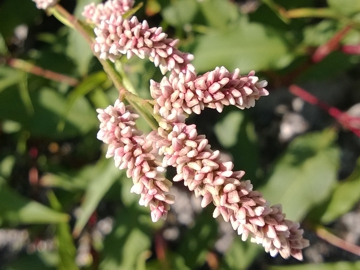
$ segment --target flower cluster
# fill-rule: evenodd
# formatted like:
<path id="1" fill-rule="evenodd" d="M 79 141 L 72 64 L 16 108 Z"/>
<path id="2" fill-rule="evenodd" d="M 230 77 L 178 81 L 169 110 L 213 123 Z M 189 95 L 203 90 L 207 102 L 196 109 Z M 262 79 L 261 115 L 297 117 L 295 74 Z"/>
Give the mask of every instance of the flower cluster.
<path id="1" fill-rule="evenodd" d="M 124 12 L 131 8 L 133 1 L 121 1 L 120 0 L 107 2 L 96 6 L 93 4 L 86 6 L 83 15 L 97 25 L 94 30 L 96 36 L 94 47 L 94 51 L 99 54 L 100 58 L 114 61 L 123 54 L 129 58 L 135 55 L 143 59 L 147 57 L 157 66 L 161 69 L 162 73 L 172 70 L 178 73 L 194 69 L 190 63 L 193 59 L 193 55 L 179 51 L 176 47 L 179 40 L 168 38 L 167 34 L 163 32 L 161 27 L 154 27 L 150 28 L 147 21 L 139 22 L 135 15 L 129 19 L 123 17 Z"/>
<path id="2" fill-rule="evenodd" d="M 145 135 L 136 128 L 135 120 L 140 117 L 121 101 L 117 100 L 113 106 L 97 110 L 100 127 L 97 138 L 108 145 L 107 158 L 113 157 L 118 168 L 126 170 L 127 176 L 133 180 L 132 192 L 140 195 L 140 205 L 149 206 L 153 222 L 166 218 L 170 205 L 174 203 L 174 196 L 168 193 L 172 184 L 164 175 L 167 166 L 176 168 L 175 182 L 182 181 L 197 197 L 202 196 L 201 206 L 205 207 L 211 203 L 215 205 L 214 218 L 221 215 L 226 222 L 230 222 L 232 226 L 245 241 L 249 236 L 252 241 L 262 245 L 272 256 L 279 254 L 286 259 L 291 256 L 302 260 L 302 249 L 309 245 L 309 241 L 303 238 L 303 230 L 299 229 L 299 224 L 286 219 L 280 205 L 270 206 L 258 191 L 253 190 L 250 180 L 243 180 L 244 171 L 233 171 L 234 163 L 222 160 L 219 151 L 213 151 L 206 137 L 198 134 L 195 125 L 186 125 L 185 120 L 188 115 L 193 113 L 198 114 L 206 107 L 222 112 L 224 106 L 232 105 L 241 109 L 253 107 L 257 99 L 268 94 L 266 88 L 267 82 L 258 80 L 253 71 L 242 77 L 238 68 L 232 72 L 223 67 L 218 67 L 202 75 L 197 75 L 191 63 L 193 55 L 179 51 L 176 47 L 178 40 L 173 40 L 163 33 L 161 27 L 150 28 L 146 21 L 141 22 L 134 16 L 129 19 L 124 17 L 134 5 L 134 0 L 110 0 L 103 4 L 91 4 L 85 7 L 83 14 L 90 23 L 94 24 L 95 40 L 93 48 L 100 58 L 114 61 L 123 54 L 129 58 L 135 55 L 143 59 L 147 57 L 165 73 L 171 70 L 171 76 L 162 78 L 161 83 L 150 81 L 151 96 L 155 101 L 153 113 L 161 116 L 158 129 Z M 46 9 L 57 2 L 53 0 L 33 0 L 39 8 Z"/>
<path id="3" fill-rule="evenodd" d="M 253 107 L 256 100 L 263 96 L 268 95 L 268 91 L 264 88 L 268 83 L 265 81 L 258 81 L 254 71 L 250 72 L 247 76 L 241 76 L 239 68 L 231 73 L 224 67 L 218 67 L 211 71 L 197 77 L 195 72 L 189 70 L 185 73 L 177 74 L 173 73 L 168 77 L 163 77 L 162 81 L 158 83 L 152 80 L 150 83 L 151 96 L 157 101 L 154 107 L 154 112 L 159 114 L 170 122 L 178 115 L 195 113 L 200 114 L 205 107 L 216 109 L 217 111 L 222 112 L 224 106 L 233 105 L 241 109 Z"/>
<path id="4" fill-rule="evenodd" d="M 57 4 L 58 1 L 56 0 L 33 0 L 31 1 L 35 2 L 36 6 L 38 9 L 42 9 L 46 10 L 48 8 L 53 6 Z"/>
<path id="5" fill-rule="evenodd" d="M 96 25 L 101 23 L 101 21 L 109 20 L 111 16 L 120 17 L 122 16 L 132 8 L 134 4 L 134 0 L 111 0 L 109 1 L 108 1 L 103 4 L 101 3 L 97 5 L 93 3 L 89 4 L 90 5 L 85 6 L 84 10 L 82 14 L 88 21 Z"/>
<path id="6" fill-rule="evenodd" d="M 250 236 L 252 241 L 263 245 L 266 251 L 273 256 L 279 253 L 285 258 L 292 256 L 300 260 L 303 258 L 301 250 L 310 244 L 302 236 L 303 230 L 299 229 L 299 224 L 286 219 L 280 205 L 269 207 L 266 201 L 259 192 L 254 191 L 250 181 L 241 181 L 244 175 L 244 171 L 233 171 L 233 163 L 221 161 L 219 151 L 213 151 L 204 135 L 198 135 L 195 125 L 187 125 L 183 123 L 175 123 L 170 133 L 160 127 L 157 132 L 152 132 L 150 136 L 159 152 L 164 156 L 162 167 L 172 166 L 176 168 L 176 174 L 172 181 L 184 181 L 184 185 L 194 192 L 196 196 L 203 196 L 201 206 L 205 207 L 211 203 L 215 204 L 214 218 L 221 215 L 225 221 L 231 222 L 233 228 L 241 235 L 244 241 Z"/>
<path id="7" fill-rule="evenodd" d="M 113 106 L 109 106 L 105 109 L 98 109 L 98 118 L 101 123 L 97 138 L 105 143 L 109 145 L 106 158 L 114 157 L 116 166 L 120 169 L 127 169 L 127 177 L 132 178 L 134 184 L 130 192 L 142 195 L 138 204 L 150 207 L 152 220 L 155 222 L 161 218 L 165 219 L 170 206 L 174 201 L 174 197 L 167 193 L 172 183 L 163 176 L 165 169 L 161 165 L 152 152 L 152 142 L 145 137 L 142 133 L 135 128 L 135 121 L 139 116 L 133 112 L 121 102 L 118 99 Z"/>
<path id="8" fill-rule="evenodd" d="M 202 197 L 201 207 L 205 207 L 211 203 L 215 205 L 214 218 L 221 216 L 246 240 L 249 236 L 252 241 L 262 245 L 267 252 L 274 256 L 279 253 L 284 258 L 292 257 L 302 260 L 302 249 L 309 245 L 308 240 L 303 239 L 303 230 L 299 229 L 299 224 L 286 219 L 280 205 L 270 206 L 258 191 L 254 191 L 249 180 L 242 180 L 245 173 L 241 171 L 233 171 L 234 163 L 221 160 L 219 151 L 213 151 L 205 135 L 198 135 L 195 125 L 185 125 L 185 118 L 192 113 L 199 114 L 206 107 L 222 112 L 224 106 L 232 105 L 242 109 L 253 107 L 257 99 L 268 94 L 266 89 L 267 81 L 260 81 L 253 71 L 242 77 L 238 68 L 231 73 L 223 66 L 198 76 L 190 62 L 194 57 L 175 48 L 178 41 L 168 38 L 161 28 L 150 28 L 146 21 L 140 23 L 136 17 L 128 19 L 122 16 L 126 8 L 118 4 L 114 9 L 114 0 L 101 5 L 91 5 L 85 9 L 84 15 L 96 25 L 94 30 L 96 35 L 94 50 L 101 58 L 113 60 L 124 54 L 129 58 L 134 55 L 143 58 L 147 57 L 164 72 L 171 71 L 169 77 L 164 76 L 160 83 L 154 81 L 150 81 L 150 93 L 155 102 L 153 113 L 161 116 L 158 130 L 150 132 L 146 137 L 136 129 L 134 120 L 138 117 L 120 101 L 104 110 L 99 109 L 100 129 L 98 138 L 109 145 L 107 157 L 114 157 L 117 166 L 121 169 L 127 169 L 127 176 L 133 178 L 134 185 L 131 191 L 141 195 L 140 204 L 150 206 L 153 221 L 166 217 L 169 206 L 175 200 L 168 192 L 172 183 L 161 174 L 169 166 L 175 167 L 176 171 L 173 181 L 180 181 L 198 196 Z M 127 11 L 133 2 L 124 1 Z"/>

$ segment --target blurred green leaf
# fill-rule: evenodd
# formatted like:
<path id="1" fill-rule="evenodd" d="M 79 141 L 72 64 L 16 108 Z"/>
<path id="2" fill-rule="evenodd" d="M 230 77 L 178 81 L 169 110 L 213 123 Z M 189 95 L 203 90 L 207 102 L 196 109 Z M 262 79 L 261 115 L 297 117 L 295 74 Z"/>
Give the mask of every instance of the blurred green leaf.
<path id="1" fill-rule="evenodd" d="M 56 225 L 56 239 L 59 256 L 60 259 L 58 265 L 58 270 L 77 270 L 79 269 L 75 262 L 76 252 L 76 248 L 74 244 L 72 236 L 70 232 L 70 227 L 68 223 L 63 222 Z M 54 192 L 49 192 L 48 197 L 50 204 L 52 208 L 58 211 L 62 211 L 62 207 L 60 203 L 55 196 Z"/>
<path id="2" fill-rule="evenodd" d="M 52 251 L 37 251 L 37 252 L 30 254 L 24 254 L 20 256 L 13 262 L 7 267 L 4 269 L 9 270 L 22 270 L 27 269 L 31 270 L 35 269 L 42 270 L 56 270 L 56 264 L 57 266 L 59 260 L 58 255 L 56 252 Z"/>
<path id="3" fill-rule="evenodd" d="M 105 72 L 104 71 L 100 71 L 90 75 L 85 79 L 72 91 L 71 92 L 67 99 L 65 110 L 63 114 L 63 119 L 59 124 L 60 129 L 62 129 L 65 123 L 65 120 L 67 116 L 78 99 L 82 98 L 91 91 L 96 89 L 107 80 L 107 76 Z"/>
<path id="4" fill-rule="evenodd" d="M 56 223 L 65 222 L 69 220 L 69 216 L 67 214 L 61 213 L 50 208 L 37 202 L 27 199 L 21 196 L 9 188 L 4 185 L 0 185 L 0 221 L 4 221 L 8 222 L 12 224 L 33 224 L 52 223 Z"/>
<path id="5" fill-rule="evenodd" d="M 18 81 L 18 86 L 21 99 L 26 109 L 28 114 L 31 115 L 34 113 L 34 110 L 32 102 L 30 97 L 29 92 L 27 81 L 27 73 L 23 72 L 22 71 L 22 75 L 19 82 Z"/>
<path id="6" fill-rule="evenodd" d="M 18 91 L 12 87 L 9 87 L 0 93 L 1 106 L 0 107 L 0 118 L 7 119 L 21 123 L 23 127 L 30 131 L 35 136 L 42 136 L 50 138 L 67 138 L 86 133 L 91 129 L 97 127 L 98 123 L 95 110 L 92 108 L 87 100 L 83 98 L 78 99 L 66 117 L 65 127 L 63 131 L 59 132 L 57 129 L 57 125 L 61 119 L 66 103 L 64 97 L 55 90 L 44 87 L 35 91 L 30 92 L 30 97 L 33 103 L 34 109 L 34 114 L 30 116 L 27 114 L 26 110 L 21 101 Z"/>
<path id="7" fill-rule="evenodd" d="M 284 266 L 270 266 L 269 270 L 356 270 L 360 269 L 360 262 L 332 262 L 334 263 L 314 264 L 307 264 L 291 266 L 290 265 Z"/>
<path id="8" fill-rule="evenodd" d="M 0 175 L 5 178 L 8 178 L 10 175 L 13 169 L 15 162 L 15 156 L 13 155 L 8 155 L 1 161 L 0 166 Z"/>
<path id="9" fill-rule="evenodd" d="M 0 32 L 0 55 L 7 55 L 8 53 L 8 49 L 5 42 L 3 35 Z"/>
<path id="10" fill-rule="evenodd" d="M 360 198 L 360 159 L 358 159 L 357 166 L 355 170 L 347 179 L 343 181 L 338 183 L 335 187 L 332 195 L 329 202 L 327 204 L 325 212 L 321 215 L 321 222 L 325 223 L 329 223 L 333 221 L 338 218 L 352 209 L 357 202 L 359 202 Z"/>
<path id="11" fill-rule="evenodd" d="M 98 108 L 104 108 L 108 106 L 110 102 L 109 103 L 109 99 L 102 89 L 98 88 L 94 89 L 90 94 L 90 97 L 89 97 L 91 101 L 97 109 Z"/>
<path id="12" fill-rule="evenodd" d="M 246 171 L 246 177 L 252 179 L 253 184 L 256 184 L 256 176 L 259 169 L 258 158 L 257 139 L 253 122 L 247 113 L 238 109 L 234 109 L 227 113 L 226 110 L 222 113 L 225 115 L 222 120 L 217 122 L 214 129 L 216 135 L 219 141 L 231 154 L 234 160 L 234 165 Z"/>
<path id="13" fill-rule="evenodd" d="M 141 216 L 144 215 L 135 204 L 133 206 L 121 209 L 117 215 L 117 216 L 113 231 L 107 236 L 104 242 L 104 249 L 102 255 L 102 259 L 99 269 L 114 270 L 120 270 L 137 269 L 138 265 L 144 265 L 146 258 L 143 253 L 147 253 L 150 247 L 151 228 L 145 224 L 141 222 Z M 148 220 L 150 218 L 146 215 Z"/>
<path id="14" fill-rule="evenodd" d="M 332 79 L 343 74 L 345 70 L 349 70 L 355 64 L 360 62 L 360 59 L 356 59 L 351 55 L 346 55 L 342 52 L 334 51 L 321 61 L 313 65 L 305 71 L 301 73 L 301 75 L 297 78 L 297 82 L 314 81 L 322 81 L 330 78 Z"/>
<path id="15" fill-rule="evenodd" d="M 206 25 L 210 27 L 218 28 L 223 30 L 231 24 L 229 23 L 236 21 L 239 16 L 239 12 L 235 4 L 230 1 L 218 0 L 210 0 L 206 1 L 201 1 L 199 7 L 206 20 Z"/>
<path id="16" fill-rule="evenodd" d="M 248 72 L 252 70 L 257 70 L 268 69 L 272 67 L 276 67 L 280 60 L 287 52 L 287 46 L 280 34 L 272 29 L 260 24 L 247 22 L 243 18 L 235 27 L 220 31 L 210 31 L 205 35 L 197 37 L 193 53 L 195 57 L 193 63 L 198 72 L 204 72 L 213 69 L 217 66 L 224 66 L 231 71 L 236 68 L 240 68 L 243 72 Z"/>
<path id="17" fill-rule="evenodd" d="M 238 137 L 238 133 L 240 129 L 241 124 L 244 118 L 244 116 L 242 112 L 238 111 L 233 111 L 229 113 L 222 119 L 222 121 L 217 122 L 214 128 L 215 134 L 216 134 L 219 141 L 224 147 L 231 147 L 235 145 L 237 141 Z"/>
<path id="18" fill-rule="evenodd" d="M 74 227 L 73 234 L 76 236 L 78 236 L 93 212 L 94 212 L 100 201 L 116 180 L 120 177 L 123 172 L 114 166 L 114 163 L 112 159 L 108 160 L 103 158 L 95 166 L 93 172 L 91 176 L 91 181 L 87 187 L 85 193 L 83 201 L 80 207 L 80 213 Z"/>
<path id="19" fill-rule="evenodd" d="M 5 67 L 0 67 L 0 93 L 8 87 L 12 85 L 18 84 L 19 81 L 21 77 L 21 72 L 11 68 Z"/>
<path id="20" fill-rule="evenodd" d="M 306 46 L 310 46 L 317 47 L 322 45 L 327 42 L 335 35 L 338 30 L 340 30 L 339 26 L 337 22 L 333 20 L 322 20 L 322 21 L 316 24 L 305 26 L 303 32 L 304 37 L 303 42 Z"/>
<path id="21" fill-rule="evenodd" d="M 309 209 L 320 203 L 327 198 L 336 182 L 339 159 L 339 150 L 334 144 L 335 134 L 333 130 L 326 129 L 322 132 L 316 132 L 298 137 L 291 142 L 283 157 L 277 162 L 268 182 L 265 186 L 260 189 L 266 199 L 273 204 L 280 203 L 283 205 L 283 209 L 289 219 L 298 221 L 302 219 Z"/>
<path id="22" fill-rule="evenodd" d="M 198 4 L 196 1 L 190 0 L 178 0 L 174 1 L 168 6 L 162 9 L 162 15 L 167 22 L 171 25 L 177 27 L 182 27 L 186 24 L 191 22 L 196 14 L 198 10 Z"/>
<path id="23" fill-rule="evenodd" d="M 79 74 L 83 76 L 87 74 L 89 65 L 92 58 L 94 56 L 89 44 L 86 41 L 81 34 L 80 34 L 74 29 L 70 29 L 68 40 L 67 53 L 74 61 L 76 63 Z M 77 4 L 74 13 L 76 17 L 83 19 L 82 14 L 85 5 L 92 3 L 96 3 L 101 1 L 78 0 L 77 0 Z"/>
<path id="24" fill-rule="evenodd" d="M 352 15 L 356 13 L 360 12 L 360 1 L 356 0 L 327 0 L 328 5 L 334 10 L 337 12 L 347 16 Z"/>
<path id="25" fill-rule="evenodd" d="M 212 249 L 216 239 L 217 239 L 218 227 L 216 220 L 212 216 L 212 209 L 206 208 L 197 216 L 192 228 L 189 228 L 181 238 L 181 242 L 177 250 L 178 253 L 182 255 L 186 263 L 186 266 L 192 269 L 196 269 L 196 267 L 201 266 L 206 260 L 206 256 L 208 251 Z"/>
<path id="26" fill-rule="evenodd" d="M 262 247 L 253 243 L 249 242 L 250 241 L 243 242 L 240 237 L 236 237 L 233 242 L 231 246 L 227 251 L 222 261 L 221 268 L 225 270 L 238 269 L 248 269 L 251 264 L 254 260 L 259 254 L 259 253 L 264 252 Z"/>

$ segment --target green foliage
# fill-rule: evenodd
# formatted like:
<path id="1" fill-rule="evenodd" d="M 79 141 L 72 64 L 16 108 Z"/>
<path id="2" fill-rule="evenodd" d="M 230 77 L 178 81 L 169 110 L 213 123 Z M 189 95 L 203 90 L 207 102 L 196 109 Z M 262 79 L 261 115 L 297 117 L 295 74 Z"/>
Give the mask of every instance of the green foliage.
<path id="1" fill-rule="evenodd" d="M 195 44 L 194 51 L 194 65 L 201 73 L 212 69 L 217 66 L 225 66 L 229 71 L 241 66 L 242 72 L 248 72 L 254 69 L 259 70 L 277 67 L 280 63 L 281 57 L 286 56 L 287 50 L 287 46 L 282 37 L 281 34 L 263 25 L 249 22 L 242 18 L 225 30 L 213 30 L 198 38 Z"/>
<path id="2" fill-rule="evenodd" d="M 58 223 L 65 222 L 69 220 L 68 215 L 55 211 L 50 208 L 39 203 L 28 199 L 21 196 L 11 189 L 4 184 L 0 185 L 0 224 L 6 223 L 12 225 L 12 226 L 20 224 L 37 224 Z"/>
<path id="3" fill-rule="evenodd" d="M 294 139 L 283 156 L 277 163 L 266 185 L 261 190 L 265 198 L 274 204 L 281 203 L 288 218 L 292 220 L 300 220 L 306 215 L 307 211 L 327 198 L 336 182 L 336 177 L 338 168 L 339 152 L 337 148 L 333 144 L 335 137 L 334 131 L 330 130 L 325 130 L 321 133 L 307 134 L 307 135 Z"/>
<path id="4" fill-rule="evenodd" d="M 97 59 L 93 55 L 91 48 L 75 28 L 64 27 L 43 11 L 37 10 L 32 0 L 3 0 L 0 4 L 0 231 L 25 229 L 29 237 L 17 252 L 15 239 L 9 244 L 0 239 L 0 268 L 8 270 L 37 269 L 84 269 L 129 270 L 208 269 L 335 270 L 360 269 L 359 262 L 346 262 L 354 259 L 348 254 L 336 254 L 335 258 L 316 250 L 325 263 L 312 265 L 313 258 L 305 255 L 305 263 L 293 265 L 293 261 L 275 260 L 266 257 L 261 246 L 241 240 L 236 234 L 227 251 L 217 251 L 220 234 L 219 220 L 213 219 L 211 206 L 201 211 L 193 210 L 193 220 L 185 225 L 179 221 L 177 208 L 169 212 L 168 220 L 152 224 L 148 208 L 139 205 L 139 196 L 129 192 L 133 184 L 124 172 L 115 167 L 113 159 L 104 159 L 105 151 L 96 137 L 99 125 L 96 109 L 113 104 L 119 93 Z M 289 103 L 293 98 L 285 91 L 291 84 L 301 82 L 304 88 L 316 82 L 311 92 L 321 100 L 345 110 L 359 103 L 359 54 L 345 54 L 343 46 L 360 44 L 360 0 L 303 1 L 273 0 L 258 1 L 260 6 L 243 5 L 243 1 L 217 0 L 147 0 L 142 7 L 141 1 L 136 1 L 136 14 L 141 22 L 146 19 L 151 26 L 162 26 L 169 37 L 180 39 L 179 49 L 195 55 L 193 63 L 200 75 L 218 66 L 224 66 L 231 71 L 238 67 L 244 75 L 254 69 L 260 78 L 269 80 L 270 97 L 262 97 L 252 109 L 244 111 L 227 106 L 220 116 L 206 112 L 187 120 L 196 124 L 199 130 L 206 135 L 214 150 L 219 149 L 234 161 L 235 170 L 246 170 L 244 179 L 249 179 L 271 204 L 282 203 L 286 218 L 309 224 L 304 228 L 307 232 L 318 226 L 329 226 L 337 236 L 343 235 L 341 217 L 356 208 L 360 201 L 360 160 L 355 165 L 355 160 L 360 155 L 357 137 L 352 133 L 353 144 L 347 150 L 344 134 L 349 135 L 349 131 L 340 129 L 337 122 L 320 111 L 319 105 L 306 105 L 299 109 Z M 163 76 L 149 60 L 121 57 L 114 65 L 124 87 L 146 100 L 150 99 L 149 80 L 161 81 Z M 291 113 L 299 114 L 307 121 L 309 128 L 285 142 L 280 140 L 283 121 Z M 93 31 L 81 15 L 84 6 L 101 0 L 61 0 L 60 4 L 73 13 L 91 35 Z M 336 43 L 318 64 L 310 60 L 316 48 L 330 48 L 327 43 L 348 24 L 353 28 Z M 152 129 L 142 116 L 136 123 L 138 128 L 146 133 Z M 338 176 L 344 170 L 348 174 L 340 181 Z M 72 78 L 75 83 L 69 84 L 64 75 Z M 168 232 L 176 231 L 175 236 L 166 238 Z M 171 180 L 172 172 L 170 168 L 167 177 Z M 346 157 L 352 156 L 352 164 Z M 17 58 L 22 61 L 15 65 Z M 180 184 L 177 189 L 184 191 Z"/>

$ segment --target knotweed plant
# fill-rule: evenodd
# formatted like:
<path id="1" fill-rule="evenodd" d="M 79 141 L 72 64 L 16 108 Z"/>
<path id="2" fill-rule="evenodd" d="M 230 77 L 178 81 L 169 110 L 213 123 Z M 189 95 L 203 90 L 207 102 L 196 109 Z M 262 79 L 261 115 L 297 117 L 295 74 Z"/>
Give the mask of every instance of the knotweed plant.
<path id="1" fill-rule="evenodd" d="M 201 207 L 207 207 L 210 203 L 215 206 L 213 217 L 221 216 L 225 221 L 230 223 L 244 241 L 249 238 L 254 242 L 262 245 L 273 257 L 279 253 L 284 258 L 294 257 L 302 261 L 302 249 L 309 245 L 309 241 L 303 238 L 303 232 L 298 223 L 286 219 L 280 204 L 271 206 L 259 191 L 254 190 L 250 180 L 244 179 L 245 171 L 235 171 L 233 162 L 222 160 L 219 150 L 213 150 L 205 136 L 198 133 L 196 126 L 186 124 L 186 120 L 190 114 L 200 114 L 204 108 L 216 109 L 220 114 L 225 106 L 235 106 L 240 109 L 252 108 L 258 99 L 268 95 L 267 81 L 260 81 L 253 71 L 245 75 L 240 75 L 239 68 L 229 72 L 225 67 L 218 67 L 203 74 L 198 74 L 191 62 L 194 57 L 190 54 L 177 49 L 178 40 L 170 38 L 160 27 L 149 27 L 148 23 L 132 15 L 135 11 L 132 0 L 110 0 L 102 4 L 91 4 L 84 7 L 83 15 L 88 25 L 80 24 L 55 1 L 33 0 L 39 8 L 45 9 L 66 20 L 85 37 L 119 92 L 119 98 L 106 108 L 97 110 L 100 127 L 97 138 L 109 146 L 105 157 L 114 159 L 116 167 L 127 172 L 127 176 L 133 180 L 132 192 L 140 195 L 139 204 L 150 208 L 152 221 L 156 222 L 161 219 L 166 219 L 170 206 L 177 200 L 171 193 L 172 183 L 182 181 L 186 187 L 198 197 L 202 198 Z M 136 56 L 142 59 L 147 58 L 165 75 L 160 82 L 150 81 L 150 93 L 153 101 L 143 100 L 130 92 L 122 85 L 120 76 L 115 70 L 112 63 L 124 55 L 128 58 Z M 143 109 L 157 121 L 150 134 L 143 134 L 136 126 L 136 122 Z M 170 180 L 165 177 L 166 167 L 175 167 L 176 175 Z M 93 28 L 94 36 L 90 37 L 85 27 Z"/>

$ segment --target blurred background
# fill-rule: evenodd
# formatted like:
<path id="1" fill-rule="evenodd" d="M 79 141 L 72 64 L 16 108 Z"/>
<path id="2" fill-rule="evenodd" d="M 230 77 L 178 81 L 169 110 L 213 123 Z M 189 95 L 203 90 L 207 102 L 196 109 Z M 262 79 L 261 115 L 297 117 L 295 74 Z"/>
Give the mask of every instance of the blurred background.
<path id="1" fill-rule="evenodd" d="M 201 209 L 199 200 L 180 183 L 175 183 L 171 191 L 177 198 L 166 221 L 152 223 L 148 209 L 138 205 L 138 195 L 129 193 L 133 182 L 109 160 L 104 159 L 106 149 L 96 138 L 99 124 L 95 109 L 113 104 L 118 94 L 81 36 L 75 31 L 64 26 L 54 18 L 37 9 L 31 0 L 0 0 L 0 269 L 12 270 L 33 269 L 138 269 L 195 269 L 263 269 L 267 270 L 296 269 L 346 270 L 360 269 L 360 160 L 360 0 L 245 0 L 241 1 L 219 0 L 145 0 L 137 15 L 140 20 L 146 19 L 151 26 L 161 26 L 170 37 L 179 38 L 181 50 L 194 54 L 197 73 L 203 73 L 222 65 L 231 71 L 238 67 L 244 75 L 254 69 L 259 79 L 267 79 L 270 95 L 259 100 L 254 108 L 244 111 L 228 106 L 221 114 L 208 108 L 200 115 L 189 118 L 187 123 L 196 123 L 199 133 L 206 135 L 214 149 L 221 150 L 224 157 L 233 159 L 236 170 L 246 170 L 246 176 L 271 204 L 281 203 L 288 218 L 301 222 L 311 246 L 305 249 L 303 263 L 293 259 L 272 258 L 258 245 L 242 241 L 227 223 L 212 218 L 212 206 Z M 149 79 L 160 81 L 163 75 L 149 61 L 121 58 L 122 70 L 142 97 L 149 98 Z M 79 0 L 61 0 L 60 4 L 80 19 L 84 5 L 101 1 Z M 151 129 L 140 119 L 137 126 L 146 133 Z M 171 179 L 173 172 L 170 168 L 167 175 Z"/>

